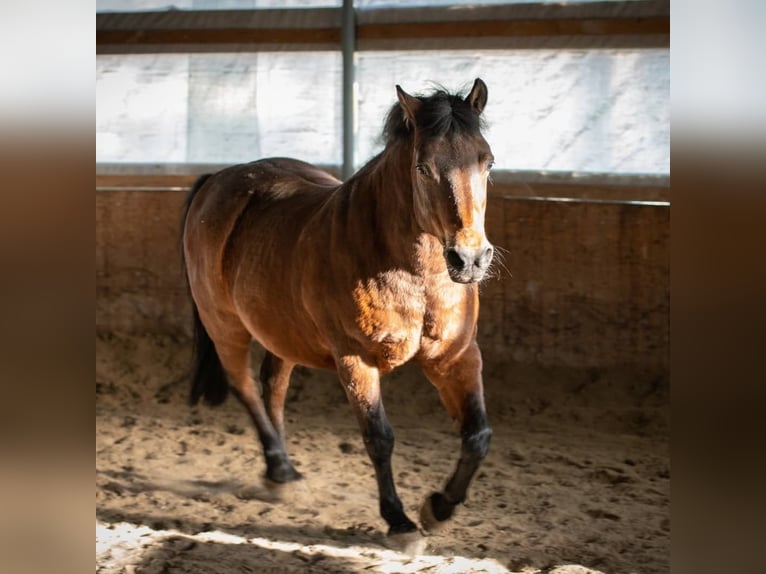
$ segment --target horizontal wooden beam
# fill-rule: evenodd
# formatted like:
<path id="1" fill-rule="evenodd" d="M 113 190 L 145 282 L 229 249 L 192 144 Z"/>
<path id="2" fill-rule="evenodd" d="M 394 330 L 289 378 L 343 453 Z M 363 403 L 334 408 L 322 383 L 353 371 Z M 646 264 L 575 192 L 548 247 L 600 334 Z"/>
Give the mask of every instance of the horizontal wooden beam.
<path id="1" fill-rule="evenodd" d="M 358 10 L 356 32 L 359 50 L 417 49 L 419 42 L 426 49 L 549 47 L 572 44 L 576 47 L 587 47 L 589 42 L 598 48 L 621 47 L 628 45 L 669 46 L 670 28 L 669 9 L 661 2 L 603 2 L 591 4 L 560 5 L 538 4 L 446 8 Z M 149 13 L 98 13 L 96 39 L 97 53 L 253 51 L 272 50 L 340 49 L 341 33 L 340 12 L 336 9 L 293 10 L 179 11 Z"/>
<path id="2" fill-rule="evenodd" d="M 230 28 L 228 29 L 145 29 L 123 30 L 104 30 L 95 32 L 97 47 L 106 45 L 113 46 L 120 45 L 124 46 L 148 44 L 153 45 L 167 45 L 206 44 L 227 45 L 254 44 L 264 45 L 273 44 L 340 44 L 340 28 L 254 29 Z"/>
<path id="3" fill-rule="evenodd" d="M 425 38 L 451 38 L 470 37 L 475 38 L 533 36 L 589 36 L 651 34 L 670 34 L 670 23 L 668 18 L 610 18 L 606 19 L 527 20 L 461 22 L 440 22 L 381 24 L 359 25 L 358 30 L 359 41 L 367 40 Z"/>
<path id="4" fill-rule="evenodd" d="M 499 180 L 491 184 L 488 189 L 490 196 L 521 199 L 528 198 L 564 198 L 588 200 L 607 200 L 619 202 L 650 201 L 669 201 L 669 187 L 658 183 L 654 185 L 641 182 L 632 183 L 629 175 L 621 185 L 612 182 L 622 178 L 610 174 L 609 181 L 602 183 L 594 180 L 583 183 L 557 181 L 558 177 L 552 176 L 549 181 L 542 180 L 525 182 L 521 181 L 503 181 L 503 172 L 499 172 L 497 176 Z M 189 188 L 197 178 L 197 174 L 184 173 L 170 174 L 151 174 L 128 173 L 124 174 L 96 174 L 96 189 L 100 191 L 171 191 Z"/>
<path id="5" fill-rule="evenodd" d="M 155 174 L 97 174 L 95 183 L 97 188 L 120 188 L 129 189 L 152 188 L 165 188 L 188 187 L 192 185 L 200 175 L 194 174 L 169 174 L 165 175 Z"/>
<path id="6" fill-rule="evenodd" d="M 485 21 L 467 23 L 449 22 L 402 23 L 390 24 L 370 24 L 357 26 L 357 38 L 361 40 L 428 38 L 487 37 L 585 35 L 670 34 L 670 24 L 668 18 L 639 18 L 623 19 L 612 18 L 608 19 Z M 340 44 L 340 28 L 253 29 L 231 28 L 227 29 L 169 29 L 103 30 L 96 33 L 97 44 L 248 44 L 288 44 L 317 43 Z"/>

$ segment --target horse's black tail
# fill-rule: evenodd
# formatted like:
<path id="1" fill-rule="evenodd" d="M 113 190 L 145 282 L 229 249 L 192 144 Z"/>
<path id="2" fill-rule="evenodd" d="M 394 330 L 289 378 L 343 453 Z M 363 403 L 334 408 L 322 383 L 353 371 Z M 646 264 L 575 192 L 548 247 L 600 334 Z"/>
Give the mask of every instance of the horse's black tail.
<path id="1" fill-rule="evenodd" d="M 206 403 L 213 406 L 222 404 L 227 397 L 229 388 L 227 378 L 214 344 L 200 318 L 196 304 L 192 296 L 193 322 L 193 337 L 194 341 L 193 354 L 193 370 L 191 391 L 189 401 L 191 405 L 196 405 L 202 397 Z M 183 230 L 190 205 L 195 195 L 212 174 L 205 174 L 198 178 L 192 187 L 187 197 L 183 212 L 182 229 L 181 237 L 183 242 Z M 183 245 L 181 245 L 181 252 L 184 275 L 188 284 L 188 277 L 184 255 Z"/>
<path id="2" fill-rule="evenodd" d="M 194 346 L 193 375 L 191 391 L 189 401 L 191 405 L 196 405 L 200 398 L 204 397 L 204 401 L 209 405 L 214 406 L 222 404 L 227 397 L 229 388 L 227 378 L 213 342 L 201 321 L 195 304 L 193 302 L 194 332 Z"/>

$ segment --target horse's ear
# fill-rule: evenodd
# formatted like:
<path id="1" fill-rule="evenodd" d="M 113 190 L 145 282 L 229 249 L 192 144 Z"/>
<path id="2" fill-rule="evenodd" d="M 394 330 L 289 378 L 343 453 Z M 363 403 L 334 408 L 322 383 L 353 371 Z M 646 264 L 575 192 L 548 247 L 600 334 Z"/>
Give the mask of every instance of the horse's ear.
<path id="1" fill-rule="evenodd" d="M 472 88 L 465 100 L 467 102 L 475 109 L 478 114 L 482 113 L 486 105 L 488 96 L 488 90 L 486 85 L 480 78 L 476 78 Z"/>
<path id="2" fill-rule="evenodd" d="M 396 85 L 398 99 L 406 120 L 409 125 L 414 126 L 415 124 L 415 117 L 422 104 L 422 102 L 417 98 L 408 94 L 402 89 L 400 85 Z"/>

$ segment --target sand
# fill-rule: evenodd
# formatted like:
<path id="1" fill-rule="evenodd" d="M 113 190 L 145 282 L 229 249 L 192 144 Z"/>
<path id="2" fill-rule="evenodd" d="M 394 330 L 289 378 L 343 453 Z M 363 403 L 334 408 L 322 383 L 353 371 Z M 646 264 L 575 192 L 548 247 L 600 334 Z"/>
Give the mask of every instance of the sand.
<path id="1" fill-rule="evenodd" d="M 413 556 L 388 548 L 384 521 L 379 517 L 374 474 L 344 395 L 333 374 L 298 368 L 294 373 L 286 407 L 287 442 L 291 457 L 306 479 L 281 494 L 265 487 L 261 479 L 264 469 L 259 445 L 243 409 L 233 398 L 219 408 L 187 406 L 190 341 L 166 336 L 99 335 L 96 340 L 96 561 L 98 573 L 191 573 L 406 572 L 604 574 L 668 572 L 670 539 L 668 378 L 618 370 L 581 370 L 524 366 L 497 357 L 487 358 L 484 373 L 489 416 L 494 432 L 490 453 L 470 489 L 469 498 L 444 529 L 427 537 L 425 552 Z M 432 388 L 415 367 L 406 366 L 383 380 L 385 406 L 397 437 L 393 463 L 399 493 L 412 520 L 426 495 L 443 485 L 459 455 L 459 438 Z"/>

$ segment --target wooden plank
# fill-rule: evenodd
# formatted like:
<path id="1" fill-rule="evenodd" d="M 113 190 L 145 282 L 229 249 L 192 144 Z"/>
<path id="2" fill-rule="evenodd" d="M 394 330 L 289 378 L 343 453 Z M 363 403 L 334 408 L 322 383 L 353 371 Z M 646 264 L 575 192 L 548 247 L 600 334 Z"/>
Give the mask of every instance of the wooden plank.
<path id="1" fill-rule="evenodd" d="M 114 46 L 121 45 L 139 45 L 143 44 L 162 45 L 214 44 L 218 45 L 237 44 L 340 44 L 340 28 L 249 29 L 235 28 L 226 29 L 157 29 L 97 30 L 96 42 L 97 46 L 102 45 Z"/>
<path id="2" fill-rule="evenodd" d="M 453 22 L 376 24 L 361 25 L 357 27 L 357 37 L 360 42 L 382 40 L 475 38 L 479 39 L 494 38 L 580 36 L 661 35 L 670 35 L 669 18 L 643 18 L 613 19 L 486 21 L 465 23 Z M 96 35 L 96 46 L 167 45 L 233 45 L 254 44 L 258 45 L 303 44 L 340 45 L 340 28 L 245 29 L 241 28 L 222 29 L 143 29 L 97 30 Z"/>
<path id="3" fill-rule="evenodd" d="M 574 183 L 549 183 L 537 181 L 528 183 L 518 182 L 494 182 L 489 187 L 489 197 L 528 198 L 565 198 L 622 201 L 669 201 L 669 188 L 664 186 L 599 184 L 590 182 L 586 184 Z M 178 174 L 96 174 L 96 188 L 122 188 L 126 189 L 157 188 L 187 188 L 195 182 L 199 174 L 192 173 Z"/>
<path id="4" fill-rule="evenodd" d="M 560 37 L 571 43 L 588 37 L 604 44 L 640 43 L 642 36 L 650 45 L 669 44 L 670 24 L 668 3 L 634 2 L 605 2 L 599 3 L 554 5 L 549 3 L 497 6 L 403 8 L 390 8 L 358 11 L 356 32 L 359 49 L 396 49 L 398 41 L 407 48 L 412 41 L 420 41 L 429 48 L 466 48 L 465 39 L 474 40 L 478 46 L 498 43 L 498 39 L 522 41 L 537 38 L 549 43 Z M 318 47 L 335 48 L 340 46 L 341 26 L 340 10 L 333 8 L 296 10 L 289 9 L 213 11 L 184 10 L 143 13 L 97 13 L 97 52 L 119 53 L 121 45 L 127 53 L 144 49 L 195 51 L 247 50 Z"/>
<path id="5" fill-rule="evenodd" d="M 96 187 L 121 188 L 132 189 L 165 187 L 169 188 L 180 187 L 190 187 L 199 176 L 194 174 L 98 174 L 96 176 Z"/>
<path id="6" fill-rule="evenodd" d="M 424 38 L 470 38 L 536 36 L 592 36 L 654 34 L 670 34 L 670 18 L 658 17 L 656 18 L 626 18 L 526 20 L 454 22 L 444 22 L 369 24 L 358 26 L 358 37 L 360 41 L 366 40 Z"/>
<path id="7" fill-rule="evenodd" d="M 623 201 L 661 201 L 666 202 L 670 200 L 670 191 L 668 187 L 643 185 L 605 185 L 594 183 L 583 184 L 575 183 L 552 183 L 538 182 L 528 183 L 516 182 L 494 183 L 489 186 L 489 196 L 500 196 L 512 198 L 530 198 L 534 197 L 549 198 L 566 198 Z"/>

